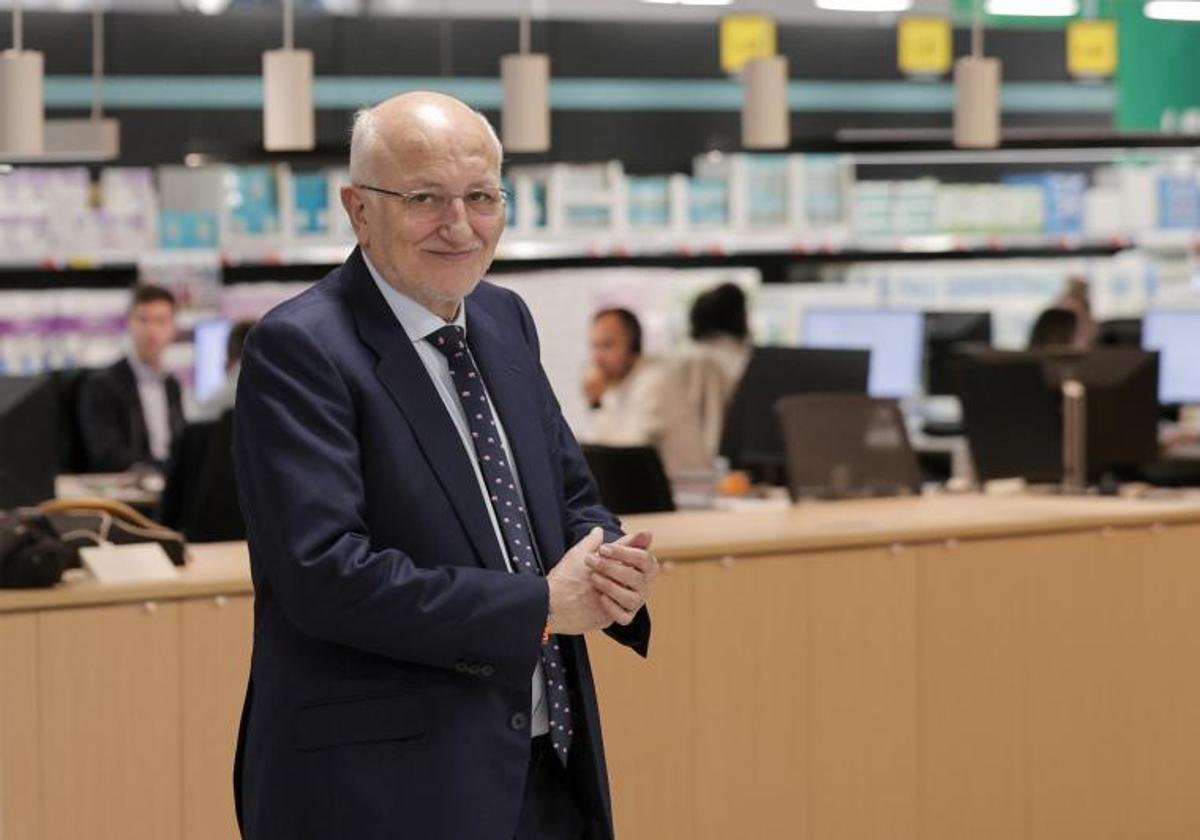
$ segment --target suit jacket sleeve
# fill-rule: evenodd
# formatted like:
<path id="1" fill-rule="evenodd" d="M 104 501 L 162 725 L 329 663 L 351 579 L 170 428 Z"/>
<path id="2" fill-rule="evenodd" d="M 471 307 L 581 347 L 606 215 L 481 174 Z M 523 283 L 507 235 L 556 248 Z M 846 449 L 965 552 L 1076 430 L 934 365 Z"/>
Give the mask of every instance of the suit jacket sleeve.
<path id="1" fill-rule="evenodd" d="M 601 504 L 595 483 L 575 437 L 566 421 L 548 380 L 539 364 L 539 372 L 546 410 L 554 416 L 554 427 L 557 431 L 564 490 L 565 529 L 568 546 L 573 545 L 583 538 L 597 524 L 604 530 L 607 541 L 614 541 L 624 535 L 619 519 Z M 604 632 L 613 639 L 631 648 L 643 656 L 647 656 L 651 626 L 649 611 L 644 605 L 628 626 L 613 624 Z M 540 358 L 540 347 L 533 319 L 520 296 L 512 295 L 520 312 L 522 328 L 535 359 Z"/>
<path id="2" fill-rule="evenodd" d="M 317 336 L 290 321 L 266 319 L 250 334 L 244 353 L 235 414 L 235 456 L 239 493 L 252 549 L 256 588 L 268 590 L 289 620 L 305 634 L 409 663 L 448 668 L 465 659 L 483 660 L 495 666 L 496 677 L 516 687 L 527 684 L 537 662 L 540 636 L 549 606 L 545 578 L 510 574 L 464 565 L 423 568 L 398 549 L 373 545 L 364 516 L 364 493 L 353 395 L 337 366 Z"/>
<path id="3" fill-rule="evenodd" d="M 133 449 L 127 430 L 129 425 L 128 406 L 118 390 L 110 370 L 100 370 L 88 376 L 80 389 L 79 406 L 80 428 L 86 453 L 88 469 L 97 472 L 120 472 L 128 469 L 138 461 L 138 454 Z"/>

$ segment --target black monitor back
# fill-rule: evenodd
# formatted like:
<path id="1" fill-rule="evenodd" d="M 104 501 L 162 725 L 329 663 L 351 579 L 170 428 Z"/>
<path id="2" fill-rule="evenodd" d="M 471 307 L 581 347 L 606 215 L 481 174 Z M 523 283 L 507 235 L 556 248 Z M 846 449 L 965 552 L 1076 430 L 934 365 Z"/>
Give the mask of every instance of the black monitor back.
<path id="1" fill-rule="evenodd" d="M 964 348 L 984 349 L 990 347 L 993 335 L 991 313 L 986 311 L 959 312 L 938 311 L 924 313 L 925 333 L 925 377 L 926 393 L 930 395 L 958 395 L 961 389 L 961 357 L 958 352 Z"/>
<path id="2" fill-rule="evenodd" d="M 978 481 L 1006 478 L 1022 478 L 1033 483 L 1059 483 L 1063 475 L 1061 400 L 1046 374 L 1042 360 L 1034 353 L 979 352 L 961 356 L 961 397 L 964 423 Z"/>
<path id="3" fill-rule="evenodd" d="M 1060 481 L 1062 474 L 1062 383 L 1070 378 L 1080 382 L 1086 388 L 1085 425 L 1088 480 L 1094 483 L 1109 474 L 1119 478 L 1132 477 L 1140 467 L 1158 456 L 1158 359 L 1157 352 L 1121 347 L 1101 347 L 1082 353 L 1066 351 L 1013 352 L 991 351 L 964 355 L 963 417 L 980 480 L 1019 476 L 1032 481 Z"/>
<path id="4" fill-rule="evenodd" d="M 1086 387 L 1086 455 L 1089 480 L 1095 481 L 1108 474 L 1121 479 L 1135 476 L 1138 468 L 1158 458 L 1158 386 L 1159 360 L 1157 352 L 1128 347 L 1100 347 L 1081 354 L 1047 354 L 1048 375 L 1057 385 L 1071 377 Z"/>
<path id="5" fill-rule="evenodd" d="M 675 509 L 671 488 L 658 452 L 652 447 L 614 447 L 594 445 L 582 445 L 582 451 L 596 482 L 601 501 L 611 511 L 619 515 L 643 513 L 668 512 Z"/>
<path id="6" fill-rule="evenodd" d="M 54 497 L 58 460 L 57 434 L 58 414 L 57 390 L 51 375 L 22 377 L 0 377 L 0 509 L 37 504 Z"/>
<path id="7" fill-rule="evenodd" d="M 755 347 L 727 412 L 719 451 L 734 468 L 748 471 L 759 481 L 783 485 L 785 458 L 784 441 L 774 407 L 781 398 L 797 394 L 842 393 L 867 394 L 871 352 L 864 350 L 847 350 L 804 348 Z"/>

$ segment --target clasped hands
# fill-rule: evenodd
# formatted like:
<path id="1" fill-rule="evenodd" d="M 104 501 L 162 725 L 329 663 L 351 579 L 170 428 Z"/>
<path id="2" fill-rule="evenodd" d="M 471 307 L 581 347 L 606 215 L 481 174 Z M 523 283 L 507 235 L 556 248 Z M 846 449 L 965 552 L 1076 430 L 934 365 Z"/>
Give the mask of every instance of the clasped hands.
<path id="1" fill-rule="evenodd" d="M 659 562 L 649 550 L 653 537 L 648 531 L 627 535 L 612 543 L 603 544 L 604 532 L 597 526 L 569 550 L 547 576 L 550 593 L 550 632 L 557 634 L 580 634 L 605 628 L 614 623 L 627 626 L 644 604 L 659 570 Z"/>

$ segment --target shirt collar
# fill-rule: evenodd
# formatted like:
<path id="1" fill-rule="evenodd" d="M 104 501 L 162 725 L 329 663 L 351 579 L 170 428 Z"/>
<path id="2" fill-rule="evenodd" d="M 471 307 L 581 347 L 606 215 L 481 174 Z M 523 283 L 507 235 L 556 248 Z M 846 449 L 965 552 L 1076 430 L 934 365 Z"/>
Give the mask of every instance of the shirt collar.
<path id="1" fill-rule="evenodd" d="M 377 287 L 409 338 L 414 344 L 423 340 L 433 333 L 447 325 L 446 321 L 411 298 L 405 295 L 386 282 L 364 251 L 362 255 L 371 276 Z M 466 303 L 464 300 L 459 307 L 455 317 L 449 324 L 456 325 L 466 331 Z"/>
<path id="2" fill-rule="evenodd" d="M 141 361 L 135 352 L 131 352 L 128 356 L 128 361 L 134 373 L 136 380 L 140 382 L 155 383 L 161 382 L 165 380 L 165 373 L 160 371 L 156 371 Z"/>

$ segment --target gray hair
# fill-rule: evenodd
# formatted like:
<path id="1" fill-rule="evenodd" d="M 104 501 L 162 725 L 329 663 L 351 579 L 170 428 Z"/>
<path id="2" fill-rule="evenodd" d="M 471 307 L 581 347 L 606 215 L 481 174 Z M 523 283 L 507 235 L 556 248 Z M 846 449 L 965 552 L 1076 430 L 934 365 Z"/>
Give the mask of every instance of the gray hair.
<path id="1" fill-rule="evenodd" d="M 357 184 L 371 183 L 375 178 L 375 152 L 380 136 L 379 123 L 374 106 L 356 111 L 353 119 L 350 136 L 350 153 L 349 170 L 351 181 Z M 503 146 L 495 128 L 482 112 L 472 109 L 483 125 L 495 149 L 498 168 L 503 160 Z"/>

